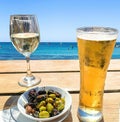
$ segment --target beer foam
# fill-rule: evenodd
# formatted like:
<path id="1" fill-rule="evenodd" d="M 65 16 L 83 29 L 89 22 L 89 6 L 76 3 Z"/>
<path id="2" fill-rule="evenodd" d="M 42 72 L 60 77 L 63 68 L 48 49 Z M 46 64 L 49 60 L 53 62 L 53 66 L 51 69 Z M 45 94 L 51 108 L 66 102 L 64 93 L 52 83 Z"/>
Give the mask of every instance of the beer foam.
<path id="1" fill-rule="evenodd" d="M 115 40 L 116 39 L 118 35 L 117 34 L 113 35 L 114 34 L 109 35 L 111 34 L 99 33 L 88 33 L 80 34 L 82 33 L 79 34 L 78 32 L 77 37 L 78 38 L 86 40 L 97 41 L 105 41 L 110 40 L 108 41 L 113 40 Z"/>

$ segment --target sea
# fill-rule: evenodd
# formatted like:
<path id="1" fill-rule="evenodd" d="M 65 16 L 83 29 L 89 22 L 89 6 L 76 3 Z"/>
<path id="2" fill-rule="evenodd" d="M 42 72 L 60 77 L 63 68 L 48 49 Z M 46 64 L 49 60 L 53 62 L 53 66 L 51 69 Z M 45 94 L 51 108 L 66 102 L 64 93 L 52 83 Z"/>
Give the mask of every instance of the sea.
<path id="1" fill-rule="evenodd" d="M 71 59 L 77 60 L 78 58 L 78 52 L 77 43 L 75 42 L 40 42 L 40 43 L 37 49 L 31 54 L 30 59 L 33 60 L 64 60 L 62 59 L 69 60 L 73 60 Z M 17 51 L 14 47 L 11 42 L 0 42 L 0 60 L 25 60 L 25 57 Z M 114 59 L 120 59 L 120 42 L 116 42 L 116 44 L 111 58 Z"/>

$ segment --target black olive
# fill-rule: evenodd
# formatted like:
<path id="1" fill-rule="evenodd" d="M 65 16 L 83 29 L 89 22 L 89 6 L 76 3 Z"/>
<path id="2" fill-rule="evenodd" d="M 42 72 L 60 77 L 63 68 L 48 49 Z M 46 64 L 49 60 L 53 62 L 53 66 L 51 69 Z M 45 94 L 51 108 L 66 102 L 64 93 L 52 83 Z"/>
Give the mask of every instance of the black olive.
<path id="1" fill-rule="evenodd" d="M 28 102 L 33 102 L 34 100 L 34 98 L 30 97 L 28 97 Z"/>
<path id="2" fill-rule="evenodd" d="M 30 90 L 30 91 L 28 95 L 30 97 L 34 98 L 38 95 L 37 94 L 35 89 L 34 89 Z"/>
<path id="3" fill-rule="evenodd" d="M 61 94 L 57 92 L 55 92 L 56 97 L 61 98 Z"/>
<path id="4" fill-rule="evenodd" d="M 36 108 L 36 104 L 34 103 L 29 103 L 27 104 L 33 108 Z"/>
<path id="5" fill-rule="evenodd" d="M 54 94 L 55 93 L 54 90 L 49 90 L 48 92 L 48 96 L 50 94 Z"/>
<path id="6" fill-rule="evenodd" d="M 55 116 L 59 114 L 60 113 L 57 109 L 53 109 L 51 115 L 51 116 Z"/>
<path id="7" fill-rule="evenodd" d="M 40 91 L 38 91 L 38 95 L 46 94 L 46 91 L 44 90 Z"/>
<path id="8" fill-rule="evenodd" d="M 46 99 L 47 97 L 47 95 L 45 94 L 41 95 L 39 95 L 36 97 L 36 101 L 39 102 L 40 102 Z"/>

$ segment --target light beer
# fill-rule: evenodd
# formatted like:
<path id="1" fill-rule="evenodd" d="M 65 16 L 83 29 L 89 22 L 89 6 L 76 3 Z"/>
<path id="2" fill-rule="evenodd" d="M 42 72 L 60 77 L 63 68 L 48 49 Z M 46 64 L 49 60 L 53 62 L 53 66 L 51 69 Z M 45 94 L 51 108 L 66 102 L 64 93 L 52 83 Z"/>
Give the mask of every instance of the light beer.
<path id="1" fill-rule="evenodd" d="M 88 33 L 77 35 L 78 48 L 78 52 L 80 64 L 80 94 L 79 99 L 80 97 L 79 103 L 78 114 L 82 114 L 82 115 L 79 115 L 81 120 L 85 120 L 83 119 L 81 119 L 83 114 L 83 113 L 85 114 L 86 112 L 86 116 L 85 117 L 89 116 L 88 119 L 85 119 L 86 122 L 89 121 L 90 118 L 94 120 L 94 116 L 92 115 L 98 115 L 98 119 L 101 119 L 102 115 L 101 116 L 103 98 L 104 88 L 107 71 L 114 47 L 116 40 L 116 36 L 109 36 L 104 34 L 100 32 L 101 33 Z M 95 121 L 97 122 L 97 118 L 96 116 Z"/>

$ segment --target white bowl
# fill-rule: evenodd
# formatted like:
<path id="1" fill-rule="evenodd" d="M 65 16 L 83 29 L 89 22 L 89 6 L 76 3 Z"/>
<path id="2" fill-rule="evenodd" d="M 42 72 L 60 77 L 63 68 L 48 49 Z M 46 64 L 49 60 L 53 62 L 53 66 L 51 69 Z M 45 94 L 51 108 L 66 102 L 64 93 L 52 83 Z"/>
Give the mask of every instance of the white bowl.
<path id="1" fill-rule="evenodd" d="M 34 89 L 37 91 L 45 89 L 46 91 L 51 90 L 53 90 L 59 92 L 62 96 L 60 97 L 65 98 L 65 107 L 61 113 L 55 116 L 48 118 L 36 118 L 30 115 L 26 114 L 26 109 L 25 111 L 24 105 L 28 103 L 27 97 L 28 99 L 28 94 L 31 89 L 23 93 L 18 100 L 17 105 L 20 112 L 26 117 L 32 120 L 42 122 L 57 122 L 65 119 L 69 114 L 71 109 L 72 103 L 72 99 L 70 94 L 65 90 L 64 89 L 53 86 L 47 86 L 43 87 L 39 87 L 31 88 Z"/>

